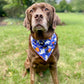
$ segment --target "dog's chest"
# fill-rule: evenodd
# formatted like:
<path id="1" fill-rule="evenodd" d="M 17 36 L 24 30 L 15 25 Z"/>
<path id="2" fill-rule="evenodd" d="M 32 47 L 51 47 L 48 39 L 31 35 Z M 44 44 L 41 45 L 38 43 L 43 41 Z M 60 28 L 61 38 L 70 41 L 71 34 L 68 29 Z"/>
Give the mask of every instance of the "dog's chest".
<path id="1" fill-rule="evenodd" d="M 36 69 L 37 72 L 42 71 L 43 71 L 49 68 L 49 62 L 46 62 L 38 56 L 37 55 L 34 59 L 33 57 L 32 65 L 34 69 Z"/>
<path id="2" fill-rule="evenodd" d="M 49 68 L 51 65 L 55 63 L 55 57 L 52 55 L 50 57 L 47 61 L 44 61 L 41 57 L 36 54 L 36 53 L 33 53 L 33 57 L 32 57 L 32 60 L 31 63 L 32 63 L 32 66 L 36 70 L 36 72 L 44 71 Z M 52 54 L 53 54 L 53 53 Z"/>

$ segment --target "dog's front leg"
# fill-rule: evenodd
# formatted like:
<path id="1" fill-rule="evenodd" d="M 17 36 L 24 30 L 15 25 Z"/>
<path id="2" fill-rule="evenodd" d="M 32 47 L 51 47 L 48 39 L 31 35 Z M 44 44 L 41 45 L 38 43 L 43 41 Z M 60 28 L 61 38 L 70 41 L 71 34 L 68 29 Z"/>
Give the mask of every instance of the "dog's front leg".
<path id="1" fill-rule="evenodd" d="M 50 67 L 50 71 L 54 84 L 59 84 L 57 74 L 57 69 L 55 65 Z"/>
<path id="2" fill-rule="evenodd" d="M 30 79 L 31 83 L 29 84 L 34 84 L 35 80 L 35 71 L 33 67 L 31 65 L 30 70 L 31 81 Z"/>

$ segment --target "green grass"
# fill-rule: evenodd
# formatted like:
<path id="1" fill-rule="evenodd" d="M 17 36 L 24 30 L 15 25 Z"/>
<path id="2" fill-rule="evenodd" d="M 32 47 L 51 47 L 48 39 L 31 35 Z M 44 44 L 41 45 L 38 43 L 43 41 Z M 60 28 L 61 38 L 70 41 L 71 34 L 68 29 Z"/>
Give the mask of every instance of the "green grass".
<path id="1" fill-rule="evenodd" d="M 59 46 L 60 54 L 60 58 L 58 62 L 58 76 L 60 84 L 84 84 L 84 14 L 78 13 L 58 13 L 59 17 L 60 15 L 61 20 L 65 22 L 67 24 L 63 26 L 57 26 L 56 30 L 55 30 L 58 35 L 59 39 Z M 22 24 L 10 24 L 6 26 L 0 26 L 0 84 L 30 84 L 30 76 L 29 72 L 25 78 L 22 78 L 22 75 L 24 71 L 24 62 L 27 56 L 27 54 L 25 50 L 28 49 L 28 37 L 30 32 L 28 32 L 26 28 L 23 27 L 22 22 L 21 22 L 18 19 L 17 21 L 12 19 L 6 19 L 5 21 L 9 22 L 7 23 L 13 22 L 13 23 L 17 22 L 17 23 L 19 22 Z M 48 70 L 44 72 L 44 76 L 45 77 L 41 78 L 37 75 L 36 76 L 36 83 L 34 84 L 53 84 L 51 76 L 49 72 L 49 70 Z"/>

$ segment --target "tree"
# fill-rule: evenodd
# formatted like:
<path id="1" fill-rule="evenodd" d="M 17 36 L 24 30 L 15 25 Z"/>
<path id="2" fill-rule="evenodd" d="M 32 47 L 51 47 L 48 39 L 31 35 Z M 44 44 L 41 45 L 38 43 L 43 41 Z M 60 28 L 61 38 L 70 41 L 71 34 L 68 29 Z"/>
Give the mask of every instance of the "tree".
<path id="1" fill-rule="evenodd" d="M 20 15 L 24 13 L 25 9 L 27 6 L 25 8 L 25 4 L 27 3 L 23 3 L 29 0 L 24 1 L 26 0 L 7 0 L 8 4 L 3 7 L 5 8 L 3 8 L 5 11 L 7 15 L 7 16 L 12 17 L 20 17 Z"/>
<path id="2" fill-rule="evenodd" d="M 23 13 L 24 15 L 25 10 L 34 3 L 37 2 L 45 2 L 49 3 L 53 5 L 54 4 L 56 4 L 56 0 L 4 0 L 6 1 L 7 1 L 8 5 L 7 3 L 3 8 L 7 15 L 7 16 L 12 17 L 20 17 Z M 2 0 L 2 1 L 3 1 L 3 0 Z"/>
<path id="3" fill-rule="evenodd" d="M 23 0 L 25 6 L 26 5 L 28 8 L 30 6 L 35 2 L 32 0 Z M 35 1 L 36 1 L 37 0 L 35 0 Z"/>
<path id="4" fill-rule="evenodd" d="M 4 5 L 8 4 L 7 3 L 6 1 L 2 0 L 0 0 L 0 16 L 3 17 L 1 16 L 6 16 L 6 14 L 4 10 L 3 9 Z"/>
<path id="5" fill-rule="evenodd" d="M 71 3 L 72 6 L 74 11 L 84 12 L 84 0 L 72 0 Z"/>
<path id="6" fill-rule="evenodd" d="M 62 0 L 59 5 L 60 5 L 61 12 L 64 12 L 66 9 L 67 2 L 64 0 Z"/>
<path id="7" fill-rule="evenodd" d="M 66 2 L 66 0 L 62 0 L 59 4 L 60 5 L 56 5 L 56 8 L 58 12 L 63 12 L 67 11 L 68 12 L 72 10 L 72 9 L 71 5 Z"/>

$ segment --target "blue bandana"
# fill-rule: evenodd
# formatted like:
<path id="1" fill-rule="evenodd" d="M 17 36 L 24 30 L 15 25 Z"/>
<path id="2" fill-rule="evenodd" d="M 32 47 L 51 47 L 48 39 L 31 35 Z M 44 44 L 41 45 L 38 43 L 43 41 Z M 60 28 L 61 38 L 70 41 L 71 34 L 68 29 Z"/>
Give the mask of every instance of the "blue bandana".
<path id="1" fill-rule="evenodd" d="M 54 49 L 56 45 L 56 42 L 57 38 L 55 33 L 54 33 L 51 38 L 50 38 L 46 40 L 35 40 L 31 35 L 31 42 L 32 46 L 35 51 L 40 57 L 46 61 L 47 61 Z"/>

